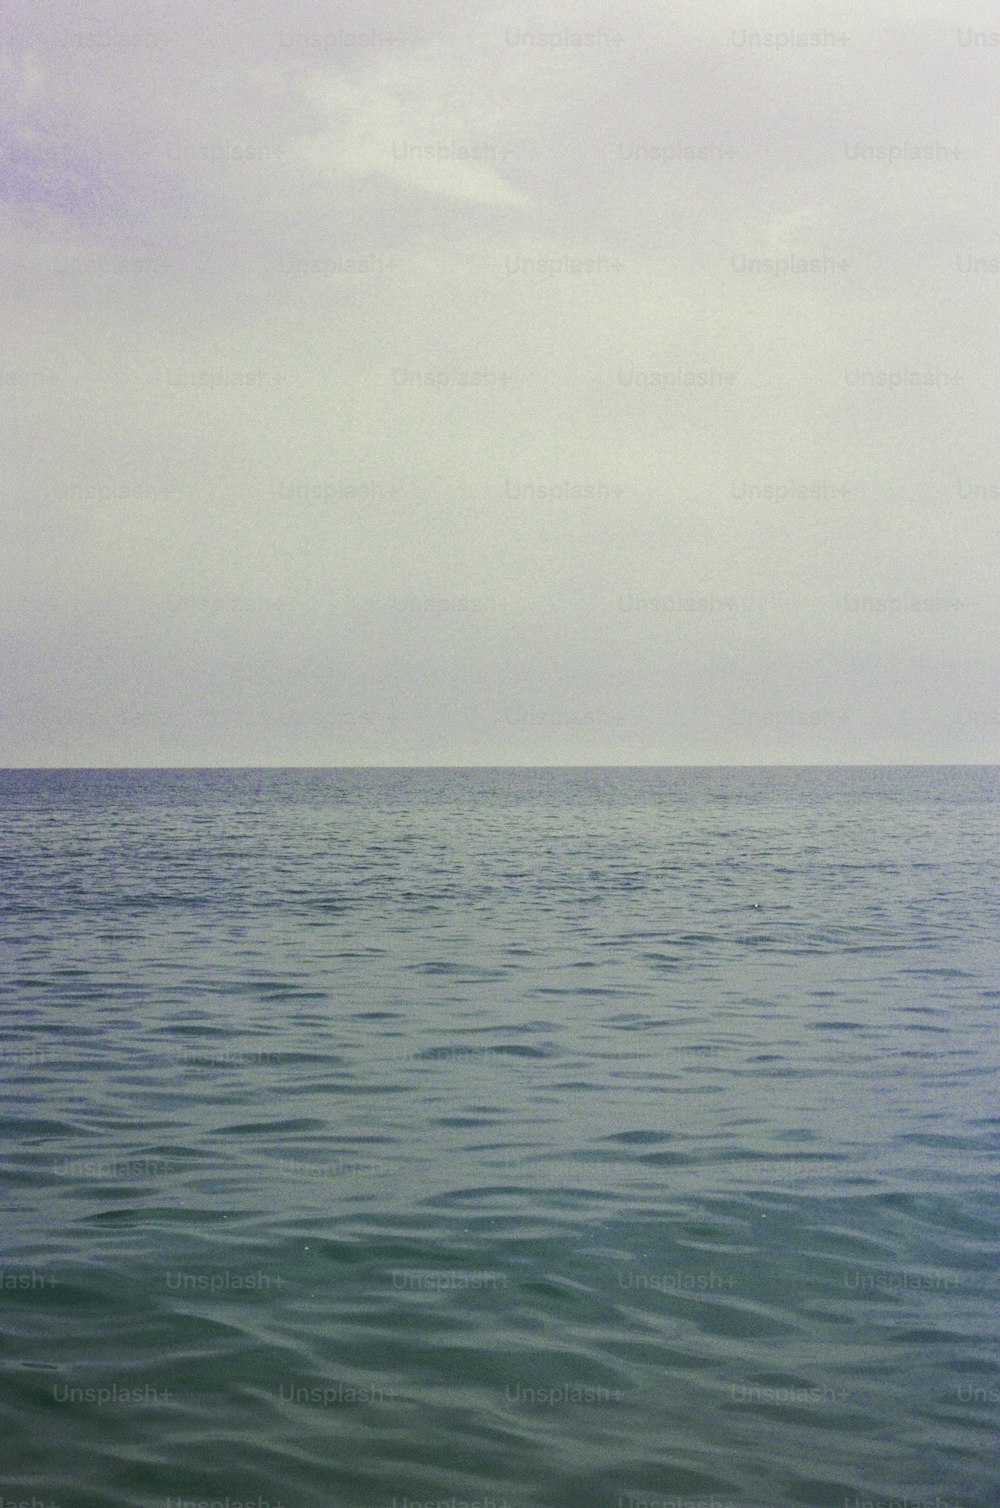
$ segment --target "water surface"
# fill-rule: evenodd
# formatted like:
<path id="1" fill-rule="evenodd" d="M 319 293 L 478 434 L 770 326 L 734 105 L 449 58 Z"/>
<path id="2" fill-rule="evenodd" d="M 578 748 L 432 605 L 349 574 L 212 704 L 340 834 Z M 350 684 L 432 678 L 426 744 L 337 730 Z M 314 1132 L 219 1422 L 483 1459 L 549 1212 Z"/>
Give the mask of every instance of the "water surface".
<path id="1" fill-rule="evenodd" d="M 1000 1182 L 998 769 L 820 769 L 8 771 L 0 774 L 2 1052 L 0 1286 L 0 1495 L 72 1508 L 161 1508 L 195 1500 L 304 1508 L 415 1508 L 426 1503 L 517 1508 L 677 1508 L 842 1508 L 857 1498 L 993 1508 L 1000 1502 L 997 1242 Z"/>

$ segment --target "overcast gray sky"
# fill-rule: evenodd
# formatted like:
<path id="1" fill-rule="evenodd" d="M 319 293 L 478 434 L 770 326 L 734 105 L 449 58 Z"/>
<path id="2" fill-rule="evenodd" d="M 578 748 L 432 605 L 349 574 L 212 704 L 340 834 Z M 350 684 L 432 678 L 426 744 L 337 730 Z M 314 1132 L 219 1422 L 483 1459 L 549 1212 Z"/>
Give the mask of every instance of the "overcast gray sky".
<path id="1" fill-rule="evenodd" d="M 17 765 L 995 762 L 1000 759 L 997 632 L 1000 22 L 987 0 L 872 0 L 824 4 L 715 0 L 351 2 L 12 0 L 0 31 L 0 270 L 3 286 L 0 763 Z"/>

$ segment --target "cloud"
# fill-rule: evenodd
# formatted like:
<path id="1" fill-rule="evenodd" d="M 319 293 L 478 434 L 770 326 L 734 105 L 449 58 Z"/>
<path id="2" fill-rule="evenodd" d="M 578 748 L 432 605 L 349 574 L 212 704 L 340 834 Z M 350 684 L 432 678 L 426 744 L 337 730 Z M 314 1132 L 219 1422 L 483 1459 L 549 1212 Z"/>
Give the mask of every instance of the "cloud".
<path id="1" fill-rule="evenodd" d="M 378 178 L 418 193 L 478 205 L 512 208 L 527 208 L 528 198 L 506 179 L 503 167 L 518 149 L 477 111 L 470 91 L 453 92 L 446 89 L 433 54 L 385 61 L 362 77 L 330 75 L 310 80 L 303 91 L 322 122 L 322 130 L 301 148 L 304 156 L 315 168 L 336 178 Z"/>

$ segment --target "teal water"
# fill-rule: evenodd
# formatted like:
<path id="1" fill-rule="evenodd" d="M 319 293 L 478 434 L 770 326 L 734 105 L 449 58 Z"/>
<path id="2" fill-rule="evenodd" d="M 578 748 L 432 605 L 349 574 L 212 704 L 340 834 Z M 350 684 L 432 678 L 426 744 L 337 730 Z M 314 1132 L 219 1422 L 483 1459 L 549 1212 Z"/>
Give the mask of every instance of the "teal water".
<path id="1" fill-rule="evenodd" d="M 81 1508 L 173 1508 L 194 1502 L 276 1508 L 644 1508 L 853 1508 L 855 1502 L 994 1508 L 1000 1502 L 997 1250 L 1000 1225 L 998 769 L 246 771 L 0 772 L 2 1103 L 0 1110 L 0 1500 Z"/>

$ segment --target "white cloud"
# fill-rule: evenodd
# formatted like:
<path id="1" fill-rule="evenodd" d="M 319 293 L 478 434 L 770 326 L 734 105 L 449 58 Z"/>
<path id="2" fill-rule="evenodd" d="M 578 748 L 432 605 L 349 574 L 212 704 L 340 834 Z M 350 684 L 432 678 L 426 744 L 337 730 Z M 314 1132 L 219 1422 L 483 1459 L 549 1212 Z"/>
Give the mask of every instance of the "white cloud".
<path id="1" fill-rule="evenodd" d="M 389 58 L 365 77 L 328 76 L 310 81 L 305 94 L 324 122 L 324 129 L 302 148 L 308 161 L 322 171 L 350 178 L 382 177 L 419 192 L 474 204 L 525 208 L 529 200 L 504 177 L 504 167 L 518 148 L 496 128 L 496 123 L 476 112 L 473 93 L 448 91 L 430 56 L 405 58 Z"/>

